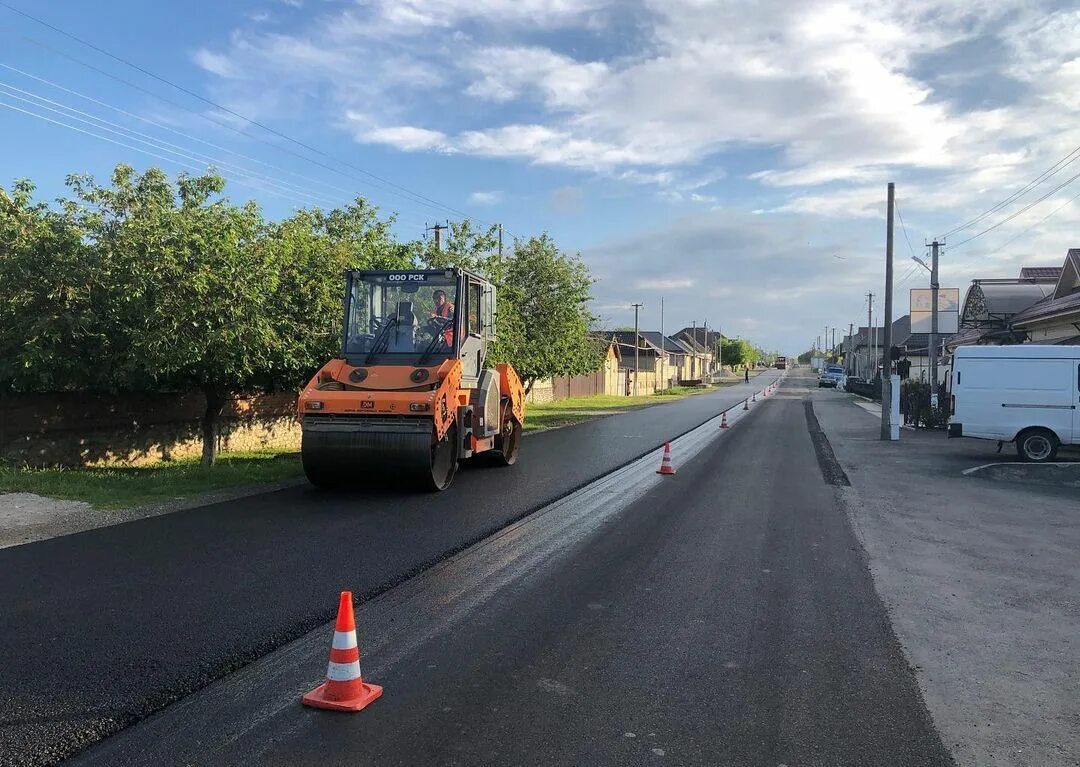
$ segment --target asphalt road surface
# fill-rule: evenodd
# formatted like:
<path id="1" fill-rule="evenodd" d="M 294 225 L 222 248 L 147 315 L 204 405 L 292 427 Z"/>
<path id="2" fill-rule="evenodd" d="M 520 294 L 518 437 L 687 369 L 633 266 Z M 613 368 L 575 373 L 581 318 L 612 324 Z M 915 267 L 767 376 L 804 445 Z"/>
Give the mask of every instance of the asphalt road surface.
<path id="1" fill-rule="evenodd" d="M 465 570 L 515 556 L 513 548 L 478 551 L 474 562 L 412 583 L 438 611 L 463 613 L 412 644 L 407 638 L 427 616 L 411 615 L 413 599 L 361 609 L 361 646 L 376 646 L 364 666 L 387 693 L 360 715 L 336 715 L 304 708 L 295 701 L 306 676 L 292 667 L 316 665 L 330 637 L 324 630 L 252 667 L 250 679 L 229 680 L 85 753 L 79 764 L 137 764 L 147 756 L 156 764 L 377 765 L 703 765 L 821 767 L 952 765 L 870 580 L 864 557 L 834 493 L 844 480 L 796 380 L 677 470 L 646 490 L 622 478 L 635 500 L 555 556 L 521 564 L 519 576 L 498 585 L 480 603 L 456 605 Z M 485 571 L 475 577 L 471 590 L 493 577 Z M 529 551 L 529 540 L 521 540 L 518 557 Z"/>
<path id="2" fill-rule="evenodd" d="M 689 430 L 776 378 L 771 371 L 746 385 L 528 437 L 516 467 L 461 471 L 449 491 L 436 495 L 369 491 L 331 493 L 305 486 L 0 550 L 0 764 L 52 764 L 268 653 L 332 617 L 332 595 L 345 584 L 365 584 L 357 596 L 376 595 L 514 521 Z"/>

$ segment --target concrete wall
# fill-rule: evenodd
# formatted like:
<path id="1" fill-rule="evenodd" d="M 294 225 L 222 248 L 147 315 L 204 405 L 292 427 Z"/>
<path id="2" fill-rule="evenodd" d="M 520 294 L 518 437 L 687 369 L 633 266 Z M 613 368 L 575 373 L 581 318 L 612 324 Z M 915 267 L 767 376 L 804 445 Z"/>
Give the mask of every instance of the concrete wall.
<path id="1" fill-rule="evenodd" d="M 0 400 L 0 458 L 21 465 L 44 466 L 64 466 L 136 464 L 201 455 L 201 419 L 206 403 L 201 393 L 104 395 L 61 393 L 47 394 L 4 395 Z M 295 417 L 295 394 L 284 394 L 235 397 L 224 408 L 219 447 L 224 450 L 299 449 L 300 429 Z"/>

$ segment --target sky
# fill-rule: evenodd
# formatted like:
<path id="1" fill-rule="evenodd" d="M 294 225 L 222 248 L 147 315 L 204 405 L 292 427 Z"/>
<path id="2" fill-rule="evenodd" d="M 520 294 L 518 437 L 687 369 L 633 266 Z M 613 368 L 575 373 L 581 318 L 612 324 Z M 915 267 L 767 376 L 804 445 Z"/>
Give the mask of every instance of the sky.
<path id="1" fill-rule="evenodd" d="M 659 330 L 662 298 L 665 330 L 703 322 L 788 355 L 808 349 L 824 328 L 867 323 L 867 292 L 874 292 L 876 317 L 883 317 L 886 183 L 896 183 L 895 316 L 907 312 L 909 287 L 926 287 L 929 275 L 911 259 L 925 256 L 925 242 L 945 233 L 940 285 L 965 289 L 973 278 L 1017 276 L 1021 265 L 1061 265 L 1067 248 L 1080 246 L 1080 179 L 1080 86 L 1080 10 L 1070 3 L 1011 0 L 856 2 L 704 0 L 197 0 L 149 3 L 139 0 L 0 0 L 0 185 L 30 177 L 45 200 L 62 196 L 70 172 L 106 177 L 117 162 L 199 173 L 211 164 L 227 177 L 233 200 L 257 199 L 269 216 L 284 216 L 297 207 L 341 205 L 359 193 L 396 218 L 400 237 L 419 238 L 431 224 L 464 217 L 503 225 L 508 238 L 549 232 L 565 251 L 581 253 L 596 279 L 593 310 L 605 327 L 633 325 L 633 302 L 642 302 L 641 327 Z"/>

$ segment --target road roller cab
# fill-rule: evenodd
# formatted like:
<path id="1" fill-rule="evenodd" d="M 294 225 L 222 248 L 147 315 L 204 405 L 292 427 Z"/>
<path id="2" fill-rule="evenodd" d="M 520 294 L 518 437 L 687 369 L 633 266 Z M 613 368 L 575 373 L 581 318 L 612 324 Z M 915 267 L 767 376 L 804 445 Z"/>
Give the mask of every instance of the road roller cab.
<path id="1" fill-rule="evenodd" d="M 513 368 L 506 364 L 488 365 L 489 344 L 494 340 L 495 287 L 482 276 L 459 269 L 398 271 L 347 271 L 342 354 L 322 367 L 299 395 L 298 411 L 302 427 L 302 457 L 305 474 L 314 484 L 344 486 L 378 478 L 400 486 L 441 490 L 449 486 L 460 460 L 488 453 L 496 464 L 512 465 L 517 459 L 524 419 L 524 390 Z"/>

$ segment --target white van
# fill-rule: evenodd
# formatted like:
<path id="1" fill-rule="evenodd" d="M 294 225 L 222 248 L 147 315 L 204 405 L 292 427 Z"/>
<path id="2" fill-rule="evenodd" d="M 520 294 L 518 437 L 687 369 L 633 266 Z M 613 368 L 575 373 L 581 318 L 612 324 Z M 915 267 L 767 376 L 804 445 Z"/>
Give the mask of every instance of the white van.
<path id="1" fill-rule="evenodd" d="M 1080 444 L 1080 346 L 1013 345 L 1009 346 L 962 346 L 955 350 L 952 375 L 952 414 L 948 428 L 949 437 L 970 437 L 1016 443 L 1017 452 L 1021 459 L 1036 462 L 1052 461 L 1060 445 Z"/>

